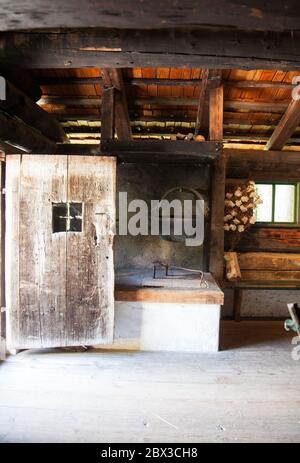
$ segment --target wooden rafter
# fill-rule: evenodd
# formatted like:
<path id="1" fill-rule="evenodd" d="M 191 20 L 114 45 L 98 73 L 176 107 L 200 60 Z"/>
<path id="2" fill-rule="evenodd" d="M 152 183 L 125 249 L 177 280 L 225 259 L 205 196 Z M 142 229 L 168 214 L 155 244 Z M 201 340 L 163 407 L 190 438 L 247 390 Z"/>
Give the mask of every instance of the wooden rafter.
<path id="1" fill-rule="evenodd" d="M 278 124 L 265 147 L 266 150 L 281 150 L 288 141 L 298 126 L 300 122 L 300 100 L 292 100 Z"/>
<path id="2" fill-rule="evenodd" d="M 0 111 L 17 117 L 29 126 L 37 130 L 46 137 L 56 142 L 68 141 L 61 126 L 54 117 L 39 106 L 20 90 L 7 80 L 6 81 L 6 99 L 0 102 Z"/>
<path id="3" fill-rule="evenodd" d="M 45 153 L 56 153 L 57 146 L 55 142 L 38 131 L 27 125 L 18 118 L 0 113 L 0 140 L 9 145 L 18 148 L 12 152 L 19 152 L 19 148 L 26 152 Z"/>

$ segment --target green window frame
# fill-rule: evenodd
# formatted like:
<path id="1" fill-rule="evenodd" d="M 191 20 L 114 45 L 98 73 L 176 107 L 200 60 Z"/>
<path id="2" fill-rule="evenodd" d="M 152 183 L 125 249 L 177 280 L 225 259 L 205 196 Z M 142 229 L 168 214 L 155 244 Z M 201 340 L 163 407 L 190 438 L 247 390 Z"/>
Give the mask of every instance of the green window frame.
<path id="1" fill-rule="evenodd" d="M 299 186 L 300 184 L 296 182 L 274 181 L 256 181 L 257 186 L 258 184 L 266 185 L 272 185 L 272 200 L 271 217 L 271 221 L 257 221 L 255 225 L 262 226 L 289 226 L 291 227 L 299 225 L 299 190 L 300 192 Z M 294 186 L 294 204 L 293 217 L 293 221 L 286 221 L 288 222 L 280 221 L 275 221 L 275 206 L 276 190 L 276 186 L 280 186 L 283 185 Z"/>

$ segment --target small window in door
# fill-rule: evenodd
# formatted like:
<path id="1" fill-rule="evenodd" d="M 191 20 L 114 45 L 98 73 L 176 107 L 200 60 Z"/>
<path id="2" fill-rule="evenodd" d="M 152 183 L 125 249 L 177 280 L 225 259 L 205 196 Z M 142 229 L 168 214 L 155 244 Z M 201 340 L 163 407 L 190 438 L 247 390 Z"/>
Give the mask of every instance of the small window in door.
<path id="1" fill-rule="evenodd" d="M 66 232 L 82 232 L 83 207 L 83 203 L 75 203 L 52 203 L 52 221 L 53 233 Z"/>

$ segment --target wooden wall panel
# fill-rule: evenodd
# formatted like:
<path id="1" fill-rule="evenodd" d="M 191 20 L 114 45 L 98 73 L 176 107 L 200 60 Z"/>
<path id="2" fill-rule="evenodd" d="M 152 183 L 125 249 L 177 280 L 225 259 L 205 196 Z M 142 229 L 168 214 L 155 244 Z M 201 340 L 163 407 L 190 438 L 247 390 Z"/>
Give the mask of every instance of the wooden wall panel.
<path id="1" fill-rule="evenodd" d="M 52 202 L 66 201 L 67 181 L 66 157 L 46 156 L 18 156 L 19 166 L 19 190 L 15 194 L 13 200 L 7 200 L 7 218 L 13 210 L 14 221 L 19 226 L 13 231 L 14 224 L 8 224 L 7 239 L 10 243 L 6 247 L 14 249 L 14 257 L 18 262 L 18 272 L 14 272 L 14 265 L 11 254 L 7 259 L 8 270 L 11 274 L 13 288 L 7 288 L 7 293 L 11 299 L 7 306 L 7 310 L 11 319 L 16 319 L 9 331 L 9 344 L 14 348 L 59 346 L 65 344 L 64 325 L 66 306 L 66 233 L 52 234 Z M 12 167 L 11 155 L 8 157 L 8 169 Z M 11 173 L 8 171 L 8 186 L 11 180 Z M 12 315 L 11 310 L 15 305 L 16 309 Z M 14 300 L 15 296 L 18 301 L 18 308 Z"/>
<path id="2" fill-rule="evenodd" d="M 237 247 L 237 251 L 243 252 L 250 251 L 257 251 L 296 252 L 300 252 L 300 232 L 299 228 L 283 228 L 253 227 L 241 240 Z"/>

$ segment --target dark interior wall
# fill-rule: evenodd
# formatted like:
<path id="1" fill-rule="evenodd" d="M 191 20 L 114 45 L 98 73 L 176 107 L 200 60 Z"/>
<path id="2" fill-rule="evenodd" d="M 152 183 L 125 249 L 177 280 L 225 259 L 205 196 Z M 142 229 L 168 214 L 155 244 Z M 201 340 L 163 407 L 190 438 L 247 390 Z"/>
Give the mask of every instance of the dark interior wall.
<path id="1" fill-rule="evenodd" d="M 119 164 L 117 170 L 117 222 L 118 220 L 118 192 L 128 192 L 128 202 L 134 199 L 143 199 L 150 206 L 150 200 L 160 200 L 166 191 L 174 187 L 189 187 L 205 193 L 209 199 L 210 179 L 210 167 L 206 165 L 188 166 L 189 165 L 149 164 L 131 163 L 133 164 Z M 129 267 L 138 268 L 149 268 L 155 260 L 167 261 L 175 265 L 204 269 L 206 260 L 206 253 L 208 241 L 208 236 L 205 236 L 204 246 L 198 247 L 190 247 L 183 244 L 166 241 L 157 236 L 121 236 L 115 235 L 114 249 L 115 267 L 116 271 Z"/>

